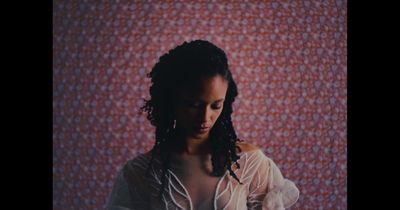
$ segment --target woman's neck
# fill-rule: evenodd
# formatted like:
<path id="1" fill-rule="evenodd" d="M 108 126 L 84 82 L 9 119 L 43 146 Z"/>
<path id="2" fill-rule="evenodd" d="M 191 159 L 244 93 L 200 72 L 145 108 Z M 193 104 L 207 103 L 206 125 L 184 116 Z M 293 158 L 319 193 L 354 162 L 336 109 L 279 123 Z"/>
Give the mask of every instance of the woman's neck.
<path id="1" fill-rule="evenodd" d="M 177 153 L 189 155 L 200 155 L 209 154 L 210 152 L 209 138 L 195 139 L 197 138 L 189 137 L 185 136 L 178 132 L 175 136 Z"/>

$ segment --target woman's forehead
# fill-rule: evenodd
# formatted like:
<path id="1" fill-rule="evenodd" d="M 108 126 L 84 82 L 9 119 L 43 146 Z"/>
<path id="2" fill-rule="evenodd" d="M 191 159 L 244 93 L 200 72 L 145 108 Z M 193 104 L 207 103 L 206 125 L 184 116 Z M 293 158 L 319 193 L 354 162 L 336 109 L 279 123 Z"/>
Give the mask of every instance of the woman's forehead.
<path id="1" fill-rule="evenodd" d="M 228 82 L 224 77 L 217 75 L 219 76 L 207 77 L 199 78 L 199 80 L 189 83 L 188 85 L 184 86 L 178 90 L 179 94 L 180 97 L 194 99 L 217 100 L 224 99 L 227 91 L 228 86 Z"/>

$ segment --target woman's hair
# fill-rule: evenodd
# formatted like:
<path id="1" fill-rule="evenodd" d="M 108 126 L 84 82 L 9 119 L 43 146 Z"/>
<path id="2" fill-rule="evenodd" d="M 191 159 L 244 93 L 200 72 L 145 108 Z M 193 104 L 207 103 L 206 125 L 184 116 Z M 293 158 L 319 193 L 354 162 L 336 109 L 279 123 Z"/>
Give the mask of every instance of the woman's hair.
<path id="1" fill-rule="evenodd" d="M 232 106 L 235 98 L 238 94 L 236 85 L 229 70 L 227 58 L 225 52 L 210 42 L 201 40 L 196 40 L 189 42 L 185 42 L 162 56 L 147 76 L 151 79 L 150 95 L 152 99 L 146 100 L 141 110 L 147 112 L 147 117 L 153 126 L 155 126 L 155 135 L 156 141 L 152 150 L 152 154 L 148 170 L 153 162 L 155 155 L 160 155 L 162 163 L 162 185 L 160 191 L 160 197 L 165 186 L 165 175 L 170 165 L 170 150 L 174 128 L 175 115 L 174 111 L 177 101 L 179 101 L 177 91 L 194 83 L 203 77 L 223 76 L 228 82 L 228 87 L 222 112 L 218 119 L 215 123 L 210 133 L 210 140 L 213 171 L 213 175 L 218 176 L 222 176 L 226 170 L 229 170 L 231 176 L 241 183 L 231 168 L 232 163 L 236 163 L 237 167 L 240 167 L 237 161 L 239 157 L 236 151 L 236 142 L 240 141 L 237 136 L 232 123 L 231 115 L 233 111 Z"/>

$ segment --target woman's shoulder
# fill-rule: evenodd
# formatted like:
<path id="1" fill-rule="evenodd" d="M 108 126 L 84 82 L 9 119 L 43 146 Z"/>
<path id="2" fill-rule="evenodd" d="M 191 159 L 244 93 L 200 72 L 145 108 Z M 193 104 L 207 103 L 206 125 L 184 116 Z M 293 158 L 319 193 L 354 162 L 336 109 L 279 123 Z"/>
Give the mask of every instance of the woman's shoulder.
<path id="1" fill-rule="evenodd" d="M 125 162 L 124 167 L 123 165 L 123 170 L 129 170 L 142 171 L 146 169 L 150 161 L 151 157 L 151 153 L 149 152 L 145 153 L 142 153 L 137 155 Z"/>
<path id="2" fill-rule="evenodd" d="M 237 142 L 237 151 L 240 156 L 252 161 L 258 161 L 267 162 L 267 165 L 269 165 L 271 164 L 269 163 L 274 161 L 264 153 L 263 149 L 256 145 L 242 141 L 241 142 Z"/>
<path id="3" fill-rule="evenodd" d="M 242 153 L 246 153 L 260 151 L 260 148 L 257 146 L 253 144 L 242 141 L 241 142 L 237 142 L 236 145 L 239 151 L 237 152 Z"/>

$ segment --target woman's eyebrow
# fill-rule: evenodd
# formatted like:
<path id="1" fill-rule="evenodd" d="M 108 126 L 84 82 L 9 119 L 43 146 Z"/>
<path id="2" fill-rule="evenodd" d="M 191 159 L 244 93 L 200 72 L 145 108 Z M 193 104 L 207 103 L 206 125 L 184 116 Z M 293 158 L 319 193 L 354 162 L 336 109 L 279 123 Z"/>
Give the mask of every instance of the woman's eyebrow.
<path id="1" fill-rule="evenodd" d="M 224 101 L 224 98 L 220 99 L 217 100 L 213 102 L 215 103 L 216 102 L 218 102 Z"/>
<path id="2" fill-rule="evenodd" d="M 183 101 L 186 102 L 198 102 L 207 104 L 208 103 L 202 100 L 199 100 L 191 98 L 184 98 Z M 218 103 L 224 101 L 225 99 L 223 98 L 221 99 L 219 99 L 212 102 L 210 104 Z"/>

